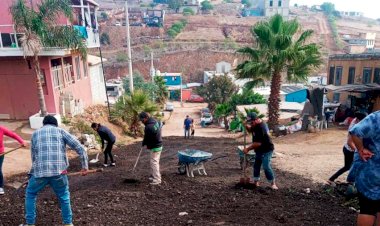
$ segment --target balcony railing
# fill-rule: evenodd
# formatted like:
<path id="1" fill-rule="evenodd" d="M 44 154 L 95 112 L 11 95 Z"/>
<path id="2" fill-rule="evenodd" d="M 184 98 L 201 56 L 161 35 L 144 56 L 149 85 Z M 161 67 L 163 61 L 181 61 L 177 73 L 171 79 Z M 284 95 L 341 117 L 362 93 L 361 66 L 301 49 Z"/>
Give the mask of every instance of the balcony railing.
<path id="1" fill-rule="evenodd" d="M 0 25 L 0 48 L 19 48 L 20 44 L 19 39 L 20 38 L 22 34 L 18 34 L 16 33 L 14 25 Z"/>

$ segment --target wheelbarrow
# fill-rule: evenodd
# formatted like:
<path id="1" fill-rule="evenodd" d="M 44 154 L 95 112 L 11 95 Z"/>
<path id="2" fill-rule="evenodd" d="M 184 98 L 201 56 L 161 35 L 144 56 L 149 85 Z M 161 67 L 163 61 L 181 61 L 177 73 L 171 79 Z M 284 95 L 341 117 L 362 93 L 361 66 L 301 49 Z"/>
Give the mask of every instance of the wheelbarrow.
<path id="1" fill-rule="evenodd" d="M 245 160 L 247 161 L 247 165 L 252 166 L 255 160 L 256 152 L 255 154 L 254 150 L 250 150 L 246 155 L 246 159 Z M 243 169 L 244 163 L 244 154 L 243 149 L 244 151 L 244 145 L 243 147 L 242 145 L 237 147 L 237 151 L 240 159 L 240 165 L 241 169 Z"/>
<path id="2" fill-rule="evenodd" d="M 211 159 L 212 155 L 212 153 L 207 152 L 203 151 L 190 149 L 187 149 L 182 151 L 178 151 L 178 157 L 179 161 L 178 166 L 179 164 L 178 170 L 181 175 L 187 174 L 188 177 L 194 177 L 193 171 L 197 170 L 199 174 L 200 175 L 207 175 L 204 165 L 207 161 Z"/>

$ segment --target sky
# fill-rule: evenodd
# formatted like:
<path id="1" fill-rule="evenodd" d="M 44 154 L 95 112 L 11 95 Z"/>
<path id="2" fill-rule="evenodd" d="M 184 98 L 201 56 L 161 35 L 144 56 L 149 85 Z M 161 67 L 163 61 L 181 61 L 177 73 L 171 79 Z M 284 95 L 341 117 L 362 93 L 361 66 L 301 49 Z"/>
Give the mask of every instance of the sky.
<path id="1" fill-rule="evenodd" d="M 363 12 L 365 17 L 367 17 L 375 19 L 380 18 L 380 1 L 378 0 L 359 0 L 361 1 L 355 0 L 290 0 L 290 5 L 292 6 L 296 3 L 299 5 L 319 5 L 323 3 L 324 2 L 330 2 L 334 4 L 337 11 L 354 11 Z"/>

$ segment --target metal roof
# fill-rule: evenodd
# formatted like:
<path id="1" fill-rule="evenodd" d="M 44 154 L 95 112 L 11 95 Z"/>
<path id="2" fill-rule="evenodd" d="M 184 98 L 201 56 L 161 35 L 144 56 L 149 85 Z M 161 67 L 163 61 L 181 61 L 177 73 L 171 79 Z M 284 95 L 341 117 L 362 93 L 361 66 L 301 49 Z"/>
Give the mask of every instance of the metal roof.
<path id="1" fill-rule="evenodd" d="M 359 59 L 380 59 L 380 53 L 376 52 L 372 53 L 368 53 L 356 54 L 340 54 L 330 55 L 329 58 L 331 60 L 342 60 Z"/>
<path id="2" fill-rule="evenodd" d="M 380 91 L 380 85 L 375 83 L 371 83 L 369 84 L 352 84 L 340 86 L 329 85 L 324 87 L 328 90 L 331 91 L 338 93 L 346 92 L 363 93 L 373 91 Z"/>
<path id="3" fill-rule="evenodd" d="M 282 91 L 287 94 L 294 93 L 294 92 L 298 92 L 298 91 L 307 89 L 306 87 L 300 86 L 282 86 L 281 88 L 281 92 Z"/>

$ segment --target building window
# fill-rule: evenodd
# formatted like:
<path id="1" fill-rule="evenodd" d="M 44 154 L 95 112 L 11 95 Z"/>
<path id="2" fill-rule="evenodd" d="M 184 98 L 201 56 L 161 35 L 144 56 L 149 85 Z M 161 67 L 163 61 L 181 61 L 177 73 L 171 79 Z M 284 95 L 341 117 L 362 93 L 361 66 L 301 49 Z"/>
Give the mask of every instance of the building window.
<path id="1" fill-rule="evenodd" d="M 282 7 L 282 0 L 279 0 L 278 3 L 278 7 Z"/>
<path id="2" fill-rule="evenodd" d="M 79 57 L 76 57 L 75 59 L 75 63 L 77 78 L 77 80 L 80 80 L 81 78 L 81 72 L 80 65 L 80 61 Z"/>
<path id="3" fill-rule="evenodd" d="M 336 68 L 335 77 L 335 84 L 333 85 L 339 86 L 341 85 L 342 75 L 343 68 L 342 67 L 338 67 Z"/>
<path id="4" fill-rule="evenodd" d="M 373 83 L 375 83 L 380 84 L 380 68 L 375 68 L 374 75 Z"/>
<path id="5" fill-rule="evenodd" d="M 363 84 L 367 84 L 372 82 L 371 81 L 372 68 L 364 68 L 363 73 Z"/>
<path id="6" fill-rule="evenodd" d="M 331 85 L 334 83 L 334 77 L 335 67 L 333 66 L 331 66 L 329 72 L 329 80 L 328 84 Z"/>
<path id="7" fill-rule="evenodd" d="M 269 2 L 269 6 L 272 7 L 273 7 L 273 0 L 270 0 Z"/>
<path id="8" fill-rule="evenodd" d="M 340 93 L 334 93 L 333 96 L 333 102 L 335 103 L 339 103 L 340 99 Z"/>
<path id="9" fill-rule="evenodd" d="M 355 82 L 355 67 L 350 67 L 349 69 L 348 80 L 347 84 L 354 84 Z"/>

